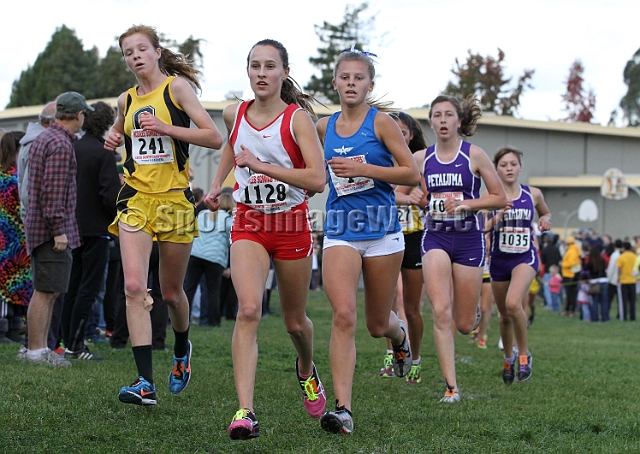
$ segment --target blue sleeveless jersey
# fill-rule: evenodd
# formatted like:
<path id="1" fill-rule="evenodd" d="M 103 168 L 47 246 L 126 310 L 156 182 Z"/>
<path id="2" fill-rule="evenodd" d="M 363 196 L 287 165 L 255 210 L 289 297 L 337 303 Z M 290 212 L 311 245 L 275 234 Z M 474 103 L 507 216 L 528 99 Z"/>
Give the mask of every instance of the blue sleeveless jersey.
<path id="1" fill-rule="evenodd" d="M 491 237 L 491 259 L 508 258 L 512 257 L 516 254 L 529 254 L 535 252 L 533 223 L 535 216 L 535 204 L 529 187 L 524 185 L 520 185 L 521 190 L 519 197 L 513 200 L 513 207 L 505 212 L 500 222 L 492 228 Z M 498 213 L 494 211 L 494 216 Z"/>
<path id="2" fill-rule="evenodd" d="M 477 213 L 470 211 L 465 211 L 451 215 L 447 215 L 444 209 L 444 201 L 448 198 L 453 198 L 457 200 L 463 200 L 476 199 L 480 197 L 481 179 L 473 173 L 471 168 L 470 149 L 471 143 L 462 141 L 458 152 L 453 160 L 445 163 L 438 159 L 435 145 L 430 146 L 426 152 L 423 172 L 425 180 L 429 203 L 426 209 L 425 231 L 441 231 L 445 232 L 460 231 L 468 232 L 480 230 L 479 217 Z"/>
<path id="3" fill-rule="evenodd" d="M 343 178 L 335 176 L 327 164 L 329 176 L 329 192 L 326 204 L 325 235 L 329 238 L 351 241 L 379 239 L 390 233 L 395 233 L 400 231 L 394 192 L 391 184 L 365 177 Z M 335 157 L 347 158 L 379 166 L 394 167 L 392 155 L 383 143 L 377 139 L 374 128 L 374 119 L 379 110 L 371 106 L 363 123 L 356 133 L 349 137 L 341 137 L 336 133 L 335 123 L 341 112 L 334 113 L 328 121 L 324 141 L 324 160 L 328 161 Z"/>

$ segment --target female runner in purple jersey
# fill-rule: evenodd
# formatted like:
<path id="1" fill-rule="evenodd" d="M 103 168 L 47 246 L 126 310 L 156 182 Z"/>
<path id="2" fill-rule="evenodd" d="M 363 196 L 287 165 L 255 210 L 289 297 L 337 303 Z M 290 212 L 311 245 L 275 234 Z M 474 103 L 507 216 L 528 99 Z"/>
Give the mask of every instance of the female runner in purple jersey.
<path id="1" fill-rule="evenodd" d="M 522 165 L 521 161 L 523 153 L 517 149 L 506 147 L 496 151 L 493 161 L 509 201 L 507 207 L 494 213 L 493 217 L 487 221 L 486 229 L 492 233 L 490 270 L 493 294 L 500 313 L 500 328 L 504 349 L 503 382 L 510 385 L 514 380 L 525 381 L 531 376 L 531 356 L 528 349 L 527 328 L 527 316 L 523 307 L 523 300 L 528 297 L 529 288 L 538 271 L 539 260 L 534 242 L 533 223 L 536 211 L 538 216 L 538 230 L 543 233 L 551 228 L 551 215 L 540 189 L 521 185 L 518 180 Z M 517 362 L 513 351 L 514 333 L 519 352 Z"/>
<path id="2" fill-rule="evenodd" d="M 426 228 L 422 246 L 423 256 L 423 270 L 428 296 L 433 308 L 434 338 L 441 369 L 446 383 L 446 392 L 441 402 L 456 402 L 460 400 L 456 379 L 454 341 L 451 323 L 463 334 L 471 332 L 477 317 L 478 302 L 480 296 L 485 255 L 484 235 L 479 225 L 477 214 L 479 210 L 501 209 L 506 205 L 507 199 L 497 174 L 485 152 L 478 147 L 462 140 L 459 136 L 468 137 L 474 134 L 481 111 L 474 98 L 468 98 L 461 104 L 456 98 L 440 95 L 431 103 L 430 118 L 431 126 L 436 135 L 436 144 L 428 148 L 424 160 L 424 184 L 428 193 L 429 203 L 427 207 Z M 482 180 L 487 188 L 487 195 L 481 199 L 479 191 Z"/>

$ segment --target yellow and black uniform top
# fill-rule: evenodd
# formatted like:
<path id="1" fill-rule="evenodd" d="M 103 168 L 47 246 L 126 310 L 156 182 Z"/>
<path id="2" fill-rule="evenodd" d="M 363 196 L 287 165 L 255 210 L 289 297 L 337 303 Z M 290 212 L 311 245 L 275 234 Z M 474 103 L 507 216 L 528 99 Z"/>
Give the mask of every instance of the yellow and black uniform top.
<path id="1" fill-rule="evenodd" d="M 408 234 L 423 231 L 424 227 L 422 221 L 421 212 L 418 206 L 411 205 L 409 206 L 398 206 L 398 215 L 402 230 L 403 234 L 407 235 Z"/>
<path id="2" fill-rule="evenodd" d="M 138 191 L 151 194 L 163 193 L 173 189 L 184 189 L 189 187 L 188 171 L 189 167 L 189 143 L 150 131 L 141 130 L 139 117 L 144 113 L 150 113 L 165 123 L 186 128 L 190 127 L 190 118 L 174 99 L 171 89 L 171 83 L 176 76 L 169 76 L 158 88 L 144 95 L 138 95 L 136 86 L 127 91 L 124 109 L 124 124 L 126 157 L 124 164 L 125 184 Z"/>

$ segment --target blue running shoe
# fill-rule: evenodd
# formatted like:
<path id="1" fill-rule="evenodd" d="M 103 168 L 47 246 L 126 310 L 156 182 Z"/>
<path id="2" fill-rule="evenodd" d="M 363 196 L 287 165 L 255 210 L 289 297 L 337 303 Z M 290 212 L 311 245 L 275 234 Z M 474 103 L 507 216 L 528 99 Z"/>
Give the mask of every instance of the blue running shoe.
<path id="1" fill-rule="evenodd" d="M 140 376 L 136 381 L 129 386 L 122 387 L 119 392 L 119 400 L 124 403 L 128 403 L 140 405 L 156 405 L 156 387 Z"/>
<path id="2" fill-rule="evenodd" d="M 190 340 L 187 345 L 189 345 L 187 354 L 181 358 L 176 358 L 174 354 L 174 362 L 172 370 L 169 376 L 169 388 L 171 393 L 178 394 L 186 388 L 190 381 L 191 369 L 190 362 L 192 351 L 192 344 Z"/>

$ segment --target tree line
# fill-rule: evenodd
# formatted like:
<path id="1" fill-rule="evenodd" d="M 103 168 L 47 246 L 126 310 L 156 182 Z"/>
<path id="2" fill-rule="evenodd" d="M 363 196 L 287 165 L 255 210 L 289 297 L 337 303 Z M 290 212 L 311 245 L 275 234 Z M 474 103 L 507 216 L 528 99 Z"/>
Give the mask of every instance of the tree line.
<path id="1" fill-rule="evenodd" d="M 81 41 L 76 35 L 75 31 L 63 25 L 56 29 L 43 52 L 38 55 L 34 64 L 23 71 L 18 79 L 13 82 L 10 100 L 6 108 L 45 104 L 61 93 L 68 91 L 79 91 L 88 99 L 116 97 L 136 84 L 136 80 L 125 64 L 121 51 L 116 44 L 108 49 L 104 58 L 100 58 L 97 47 L 85 51 Z M 182 43 L 170 39 L 161 33 L 160 38 L 162 46 L 188 56 L 192 59 L 198 69 L 202 68 L 203 55 L 200 50 L 200 43 L 205 40 L 190 37 Z"/>
<path id="2" fill-rule="evenodd" d="M 118 45 L 111 46 L 102 59 L 96 47 L 86 50 L 72 29 L 63 25 L 56 29 L 49 42 L 32 66 L 28 67 L 13 84 L 8 108 L 43 104 L 63 92 L 71 90 L 82 92 L 88 99 L 115 97 L 135 84 L 135 78 L 127 68 Z M 503 115 L 516 116 L 523 92 L 534 88 L 531 82 L 535 69 L 526 69 L 515 79 L 505 76 L 506 54 L 498 47 L 497 56 L 476 54 L 470 50 L 462 62 L 456 57 L 452 70 L 453 78 L 441 92 L 461 98 L 476 96 L 483 111 Z M 376 16 L 368 11 L 369 5 L 366 1 L 358 5 L 346 4 L 342 22 L 333 24 L 326 21 L 313 27 L 321 43 L 316 55 L 309 58 L 309 63 L 319 71 L 319 75 L 313 75 L 303 89 L 323 102 L 339 104 L 338 96 L 332 87 L 333 63 L 341 51 L 353 47 L 368 52 Z M 576 59 L 571 65 L 565 82 L 567 91 L 560 98 L 567 116 L 561 120 L 577 122 L 591 122 L 594 116 L 596 101 L 595 91 L 585 88 L 583 63 Z M 640 48 L 627 63 L 623 73 L 625 83 L 629 88 L 612 114 L 608 123 L 615 124 L 621 111 L 623 124 L 640 127 Z M 205 40 L 192 37 L 181 43 L 162 35 L 161 40 L 163 46 L 187 56 L 202 70 L 204 60 L 199 45 Z"/>

